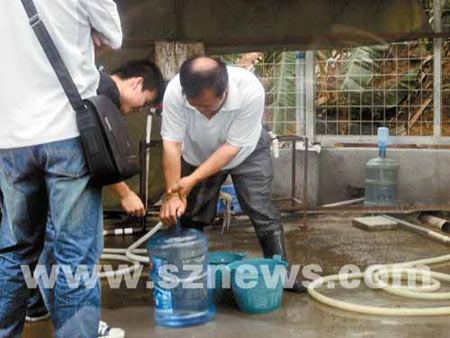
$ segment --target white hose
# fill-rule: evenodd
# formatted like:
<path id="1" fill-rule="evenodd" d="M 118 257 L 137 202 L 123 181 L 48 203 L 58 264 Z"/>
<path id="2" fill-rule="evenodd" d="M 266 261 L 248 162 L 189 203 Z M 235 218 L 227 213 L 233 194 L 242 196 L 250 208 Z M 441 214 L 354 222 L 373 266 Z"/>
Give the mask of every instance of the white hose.
<path id="1" fill-rule="evenodd" d="M 100 259 L 108 260 L 121 261 L 133 264 L 133 265 L 113 271 L 108 271 L 99 273 L 98 276 L 100 278 L 105 278 L 118 276 L 128 274 L 138 269 L 141 265 L 139 262 L 135 262 L 129 259 L 125 256 L 124 255 L 112 254 L 102 254 Z"/>
<path id="2" fill-rule="evenodd" d="M 450 282 L 450 275 L 421 269 L 416 267 L 448 262 L 450 261 L 450 254 L 437 257 L 395 264 L 381 265 L 370 271 L 369 279 L 375 282 L 376 287 L 384 291 L 398 296 L 418 299 L 441 300 L 446 300 L 450 299 L 450 292 L 430 293 L 440 288 L 440 281 Z M 450 306 L 421 308 L 393 308 L 362 305 L 344 301 L 340 301 L 324 295 L 316 289 L 323 284 L 330 282 L 338 282 L 344 280 L 348 281 L 356 279 L 365 279 L 368 270 L 364 273 L 342 274 L 332 275 L 320 278 L 313 281 L 309 284 L 307 289 L 310 296 L 316 300 L 333 307 L 348 311 L 376 315 L 411 316 L 450 315 Z M 158 231 L 163 227 L 161 221 L 145 235 L 126 249 L 106 248 L 101 257 L 101 259 L 122 261 L 133 264 L 128 267 L 113 271 L 104 272 L 99 274 L 99 278 L 107 278 L 131 273 L 137 269 L 143 264 L 149 264 L 150 258 L 146 255 L 146 249 L 137 249 L 147 241 Z M 381 281 L 381 274 L 387 274 L 392 277 L 400 275 L 402 279 L 405 272 L 415 273 L 414 281 L 418 280 L 423 281 L 425 277 L 431 277 L 431 284 L 414 288 L 402 286 L 400 287 L 393 287 L 388 284 Z"/>
<path id="3" fill-rule="evenodd" d="M 147 241 L 158 231 L 163 227 L 163 223 L 161 221 L 145 235 L 126 249 L 110 248 L 105 248 L 102 255 L 101 254 L 101 259 L 107 260 L 124 261 L 133 265 L 113 271 L 106 271 L 98 274 L 99 278 L 103 278 L 114 277 L 122 275 L 129 274 L 139 268 L 140 268 L 141 264 L 147 264 L 150 262 L 150 258 L 145 254 L 147 253 L 146 249 L 137 249 Z"/>
<path id="4" fill-rule="evenodd" d="M 125 256 L 131 260 L 142 263 L 147 264 L 150 262 L 150 258 L 147 256 L 141 256 L 134 253 L 135 250 L 140 246 L 147 241 L 158 231 L 163 227 L 163 223 L 159 222 L 155 227 L 128 248 L 125 253 Z"/>
<path id="5" fill-rule="evenodd" d="M 318 301 L 333 307 L 348 311 L 376 315 L 409 316 L 423 316 L 446 315 L 450 315 L 450 306 L 438 307 L 414 308 L 393 308 L 362 305 L 344 301 L 337 300 L 322 294 L 317 290 L 318 287 L 329 282 L 349 281 L 355 279 L 365 279 L 365 277 L 375 282 L 375 286 L 386 292 L 398 296 L 418 299 L 441 300 L 446 300 L 450 299 L 450 293 L 446 292 L 438 293 L 430 293 L 440 288 L 439 280 L 450 282 L 450 275 L 426 270 L 418 268 L 417 266 L 425 266 L 450 261 L 450 254 L 437 257 L 395 264 L 381 265 L 376 268 L 370 269 L 368 268 L 365 273 L 342 274 L 328 276 L 314 280 L 308 285 L 307 289 L 310 296 Z M 415 273 L 414 281 L 419 280 L 423 281 L 425 277 L 431 278 L 431 284 L 415 288 L 413 287 L 399 286 L 393 287 L 386 283 L 381 283 L 380 274 L 387 274 L 390 276 L 403 276 L 404 272 Z"/>

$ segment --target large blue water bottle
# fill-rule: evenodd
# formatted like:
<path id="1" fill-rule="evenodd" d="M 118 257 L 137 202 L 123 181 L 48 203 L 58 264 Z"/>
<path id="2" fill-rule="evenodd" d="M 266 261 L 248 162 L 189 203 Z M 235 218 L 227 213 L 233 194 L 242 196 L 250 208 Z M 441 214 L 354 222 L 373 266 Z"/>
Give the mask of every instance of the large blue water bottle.
<path id="1" fill-rule="evenodd" d="M 397 190 L 398 168 L 397 162 L 386 157 L 386 153 L 389 140 L 389 129 L 381 126 L 378 130 L 378 138 L 379 156 L 368 161 L 365 168 L 365 206 L 394 206 L 397 202 Z"/>
<path id="2" fill-rule="evenodd" d="M 208 288 L 208 241 L 206 236 L 200 231 L 193 229 L 182 229 L 178 221 L 176 226 L 161 231 L 152 237 L 147 244 L 147 249 L 153 265 L 150 276 L 154 284 L 153 292 L 155 307 L 155 324 L 170 327 L 183 327 L 201 324 L 214 318 L 216 312 L 212 296 L 212 290 Z"/>

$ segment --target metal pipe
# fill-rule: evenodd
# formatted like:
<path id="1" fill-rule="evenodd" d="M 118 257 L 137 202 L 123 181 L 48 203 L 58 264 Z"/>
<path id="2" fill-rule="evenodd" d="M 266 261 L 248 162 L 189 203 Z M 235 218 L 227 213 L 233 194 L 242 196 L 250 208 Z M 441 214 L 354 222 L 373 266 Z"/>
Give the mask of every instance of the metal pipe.
<path id="1" fill-rule="evenodd" d="M 441 124 L 441 114 L 442 98 L 441 94 L 442 88 L 441 89 L 442 77 L 442 38 L 436 38 L 433 42 L 433 85 L 434 89 L 433 94 L 434 121 L 433 130 L 433 136 L 435 140 L 439 140 L 442 135 Z M 441 0 L 433 0 L 433 7 L 434 33 L 442 33 L 442 21 Z"/>
<path id="2" fill-rule="evenodd" d="M 140 163 L 139 184 L 139 196 L 142 202 L 145 200 L 145 185 L 146 179 L 145 175 L 146 175 L 145 171 L 145 167 L 146 141 L 143 139 L 141 139 L 139 144 L 140 148 L 139 150 L 140 158 Z"/>
<path id="3" fill-rule="evenodd" d="M 352 205 L 358 203 L 362 202 L 366 199 L 363 197 L 361 198 L 353 199 L 340 202 L 333 203 L 324 205 L 320 206 L 322 207 L 335 207 Z"/>
<path id="4" fill-rule="evenodd" d="M 386 215 L 381 215 L 384 217 L 388 219 L 397 223 L 398 223 L 399 227 L 400 227 L 406 230 L 415 232 L 423 236 L 437 241 L 444 244 L 449 245 L 450 243 L 450 238 L 446 236 L 442 235 L 438 233 L 422 227 L 413 224 L 403 220 Z"/>
<path id="5" fill-rule="evenodd" d="M 147 117 L 146 134 L 146 146 L 145 151 L 146 149 L 145 158 L 145 198 L 144 203 L 146 211 L 148 209 L 149 193 L 149 182 L 150 158 L 150 148 L 151 138 L 152 122 L 153 118 L 151 114 L 150 113 Z"/>
<path id="6" fill-rule="evenodd" d="M 149 182 L 150 160 L 151 132 L 152 128 L 152 123 L 153 117 L 151 111 L 147 116 L 146 128 L 145 135 L 145 139 L 140 141 L 140 164 L 139 187 L 139 192 L 140 198 L 144 205 L 145 209 L 148 215 L 149 201 Z M 140 222 L 141 226 L 146 230 L 146 217 L 141 217 Z"/>
<path id="7" fill-rule="evenodd" d="M 443 211 L 450 211 L 450 205 L 427 205 L 413 206 L 377 207 L 356 206 L 350 205 L 352 206 L 330 207 L 326 207 L 320 206 L 311 208 L 307 210 L 307 214 L 334 214 L 338 213 L 343 214 L 409 214 L 416 212 L 422 212 L 426 211 L 430 212 Z M 298 208 L 294 209 L 282 208 L 281 211 L 294 213 L 299 211 Z"/>
<path id="8" fill-rule="evenodd" d="M 298 52 L 296 55 L 295 71 L 295 75 L 296 81 L 295 80 L 296 92 L 296 102 L 297 134 L 301 136 L 306 136 L 305 113 L 306 110 L 305 105 L 305 97 L 306 99 L 305 90 L 305 73 L 306 69 L 305 52 Z"/>
<path id="9" fill-rule="evenodd" d="M 309 141 L 308 137 L 304 137 L 304 146 L 305 150 L 304 155 L 304 172 L 303 193 L 303 199 L 302 203 L 303 209 L 303 217 L 305 218 L 307 217 L 308 203 L 308 157 L 309 145 Z"/>
<path id="10" fill-rule="evenodd" d="M 421 215 L 419 219 L 423 222 L 428 224 L 444 232 L 450 232 L 450 223 L 448 220 L 440 218 L 435 216 L 429 215 Z"/>
<path id="11" fill-rule="evenodd" d="M 305 136 L 309 138 L 312 142 L 312 143 L 316 142 L 315 136 L 315 106 L 316 88 L 315 83 L 316 79 L 315 66 L 315 51 L 307 51 L 305 55 L 305 74 L 306 78 L 305 83 L 305 109 L 306 107 L 305 116 Z"/>
<path id="12" fill-rule="evenodd" d="M 294 138 L 292 141 L 292 167 L 291 186 L 291 202 L 292 206 L 295 206 L 296 190 L 296 186 L 295 188 L 296 182 L 296 141 Z"/>

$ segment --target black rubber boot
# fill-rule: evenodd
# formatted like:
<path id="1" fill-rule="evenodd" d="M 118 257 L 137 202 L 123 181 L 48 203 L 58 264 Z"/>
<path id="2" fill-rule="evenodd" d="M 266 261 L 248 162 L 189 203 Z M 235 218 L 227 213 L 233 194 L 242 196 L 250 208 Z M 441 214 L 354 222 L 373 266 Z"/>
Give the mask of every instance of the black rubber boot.
<path id="1" fill-rule="evenodd" d="M 287 258 L 287 252 L 285 244 L 283 229 L 276 231 L 272 231 L 257 233 L 259 241 L 263 251 L 264 258 L 271 258 L 275 255 L 280 255 L 283 261 L 289 262 Z M 299 293 L 307 291 L 301 280 L 297 279 L 292 287 L 288 288 L 283 288 L 287 291 Z M 290 266 L 288 268 L 290 271 Z"/>

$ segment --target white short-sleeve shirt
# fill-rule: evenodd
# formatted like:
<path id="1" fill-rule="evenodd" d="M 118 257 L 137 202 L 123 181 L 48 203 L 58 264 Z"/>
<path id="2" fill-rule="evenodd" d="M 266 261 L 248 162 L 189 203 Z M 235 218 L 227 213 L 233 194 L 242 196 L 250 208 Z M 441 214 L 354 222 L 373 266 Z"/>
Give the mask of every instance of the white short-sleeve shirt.
<path id="1" fill-rule="evenodd" d="M 241 147 L 240 151 L 223 170 L 235 168 L 245 160 L 254 150 L 261 134 L 265 97 L 264 88 L 254 74 L 242 68 L 232 67 L 227 67 L 229 77 L 228 94 L 225 103 L 217 114 L 209 120 L 197 110 L 189 104 L 182 92 L 179 75 L 172 79 L 168 85 L 164 97 L 162 118 L 162 129 L 161 133 L 163 140 L 182 142 L 182 155 L 185 161 L 195 166 L 199 166 L 204 162 L 222 145 L 227 143 L 231 145 Z"/>
<path id="2" fill-rule="evenodd" d="M 1 1 L 0 16 L 0 39 L 2 46 L 0 57 L 2 72 L 0 79 L 0 149 L 30 146 L 72 138 L 79 135 L 74 112 L 31 26 L 21 1 Z M 99 82 L 99 74 L 95 64 L 94 47 L 91 36 L 92 29 L 97 31 L 104 43 L 115 49 L 120 48 L 122 41 L 122 31 L 117 6 L 113 0 L 34 0 L 36 7 L 59 51 L 82 97 L 87 98 L 95 95 Z"/>

